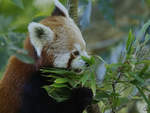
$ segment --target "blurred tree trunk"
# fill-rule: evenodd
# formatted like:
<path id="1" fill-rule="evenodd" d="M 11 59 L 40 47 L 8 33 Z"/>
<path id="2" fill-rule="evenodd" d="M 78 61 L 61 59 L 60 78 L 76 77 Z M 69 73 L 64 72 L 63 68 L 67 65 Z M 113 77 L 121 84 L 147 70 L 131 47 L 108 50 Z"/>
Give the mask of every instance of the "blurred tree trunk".
<path id="1" fill-rule="evenodd" d="M 70 5 L 69 13 L 72 18 L 73 18 L 77 25 L 78 25 L 78 2 L 80 1 L 76 0 L 69 0 L 69 7 Z M 87 113 L 101 113 L 99 109 L 99 108 L 98 104 L 94 104 L 90 106 L 87 108 Z"/>
<path id="2" fill-rule="evenodd" d="M 72 18 L 73 18 L 77 25 L 78 23 L 78 0 L 69 0 L 69 7 L 70 5 L 69 13 Z"/>

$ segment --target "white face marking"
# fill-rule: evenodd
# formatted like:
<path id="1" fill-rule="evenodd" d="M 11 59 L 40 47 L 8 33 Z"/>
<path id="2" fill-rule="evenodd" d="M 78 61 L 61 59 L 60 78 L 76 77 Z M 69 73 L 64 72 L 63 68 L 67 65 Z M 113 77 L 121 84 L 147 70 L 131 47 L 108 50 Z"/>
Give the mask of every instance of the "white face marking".
<path id="1" fill-rule="evenodd" d="M 79 44 L 75 44 L 74 48 L 75 46 L 75 48 L 72 52 L 68 53 L 70 52 L 66 53 L 61 54 L 63 53 L 61 53 L 54 56 L 56 57 L 54 63 L 54 67 L 65 68 L 69 67 L 68 66 L 68 63 L 72 53 L 75 51 L 79 51 L 80 55 L 76 57 L 76 58 L 72 60 L 71 64 L 71 68 L 74 69 L 79 69 L 85 66 L 85 60 L 84 62 L 81 58 L 81 56 L 89 57 L 86 51 L 85 50 L 81 50 L 81 48 Z"/>
<path id="2" fill-rule="evenodd" d="M 80 56 L 76 57 L 72 62 L 71 66 L 73 69 L 77 69 L 81 68 L 85 66 L 85 61 L 82 60 Z"/>
<path id="3" fill-rule="evenodd" d="M 54 4 L 62 11 L 64 12 L 65 16 L 69 18 L 69 15 L 67 9 L 58 1 L 60 0 L 54 0 Z"/>
<path id="4" fill-rule="evenodd" d="M 30 39 L 30 40 L 32 44 L 36 50 L 39 57 L 41 54 L 41 52 L 43 48 L 46 44 L 46 43 L 50 43 L 53 39 L 54 38 L 54 34 L 52 30 L 48 27 L 44 25 L 37 23 L 33 22 L 29 24 L 28 28 Z M 42 35 L 38 37 L 38 33 L 37 30 L 42 30 L 43 34 Z"/>
<path id="5" fill-rule="evenodd" d="M 75 69 L 81 68 L 85 66 L 86 62 L 81 59 L 81 56 L 84 56 L 89 58 L 90 57 L 85 50 L 81 50 L 81 46 L 78 44 L 76 44 L 74 45 L 77 51 L 79 51 L 80 55 L 73 60 L 71 64 L 71 67 Z"/>
<path id="6" fill-rule="evenodd" d="M 70 53 L 64 53 L 66 54 L 61 54 L 56 56 L 54 63 L 54 67 L 65 68 L 67 68 L 67 65 L 70 58 Z"/>

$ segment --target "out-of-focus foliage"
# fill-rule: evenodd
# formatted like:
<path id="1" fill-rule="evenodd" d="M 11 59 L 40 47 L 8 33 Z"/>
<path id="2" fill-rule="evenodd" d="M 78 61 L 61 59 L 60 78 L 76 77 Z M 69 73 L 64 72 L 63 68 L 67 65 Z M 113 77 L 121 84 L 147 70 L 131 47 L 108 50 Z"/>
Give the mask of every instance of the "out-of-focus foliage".
<path id="1" fill-rule="evenodd" d="M 24 0 L 1 0 L 0 3 L 0 16 L 4 17 L 2 18 L 9 20 L 4 22 L 5 26 L 7 26 L 7 29 L 10 28 L 18 32 L 25 32 L 27 31 L 27 27 L 28 23 L 37 17 L 39 18 L 41 16 L 48 16 L 50 15 L 52 10 L 53 10 L 53 5 L 52 1 L 48 2 L 48 0 L 42 0 L 44 1 L 36 0 L 32 0 L 28 1 Z M 8 25 L 9 23 L 9 27 Z"/>
<path id="2" fill-rule="evenodd" d="M 113 25 L 115 25 L 114 12 L 114 10 L 112 6 L 112 0 L 100 0 L 99 3 L 99 5 L 98 5 L 101 12 L 103 14 L 105 19 L 109 21 L 107 22 L 109 22 Z"/>
<path id="3" fill-rule="evenodd" d="M 101 100 L 101 105 L 100 105 L 104 111 L 103 112 L 107 110 L 110 110 L 114 112 L 118 112 L 126 106 L 130 104 L 131 103 L 137 102 L 143 100 L 147 103 L 146 107 L 148 112 L 150 112 L 150 103 L 148 95 L 150 94 L 149 89 L 149 84 L 150 64 L 149 62 L 150 58 L 150 54 L 149 43 L 150 37 L 148 33 L 147 35 L 146 29 L 149 29 L 150 22 L 149 22 L 145 25 L 141 31 L 138 31 L 142 34 L 136 37 L 135 37 L 131 30 L 129 33 L 128 40 L 126 41 L 126 45 L 124 49 L 122 49 L 122 50 L 117 61 L 118 62 L 113 62 L 109 64 L 105 62 L 106 71 L 104 80 L 100 87 L 100 93 L 103 94 L 97 97 Z M 142 37 L 146 32 L 146 37 L 144 41 L 141 41 Z"/>
<path id="4" fill-rule="evenodd" d="M 48 0 L 32 0 L 28 1 L 24 0 L 0 0 L 0 76 L 1 76 L 8 59 L 11 55 L 16 55 L 17 57 L 25 62 L 30 63 L 34 62 L 33 61 L 30 57 L 27 56 L 27 52 L 21 48 L 23 48 L 23 40 L 25 39 L 27 30 L 27 26 L 29 22 L 34 21 L 38 22 L 40 20 L 45 17 L 50 15 L 52 10 L 53 10 L 54 6 L 53 7 L 53 2 Z"/>

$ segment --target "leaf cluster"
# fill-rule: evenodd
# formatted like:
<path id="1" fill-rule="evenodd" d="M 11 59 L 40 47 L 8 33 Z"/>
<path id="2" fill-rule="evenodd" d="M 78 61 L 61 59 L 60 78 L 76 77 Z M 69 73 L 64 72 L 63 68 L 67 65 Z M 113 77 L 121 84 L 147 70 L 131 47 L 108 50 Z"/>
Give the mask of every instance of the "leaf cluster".
<path id="1" fill-rule="evenodd" d="M 97 101 L 101 101 L 104 105 L 102 109 L 104 110 L 111 109 L 111 111 L 116 112 L 117 112 L 125 106 L 126 106 L 130 103 L 139 101 L 144 100 L 147 104 L 147 111 L 150 112 L 150 103 L 149 96 L 150 92 L 149 88 L 150 68 L 150 55 L 149 42 L 150 36 L 148 31 L 147 33 L 147 29 L 149 29 L 150 21 L 144 25 L 140 32 L 141 34 L 139 38 L 137 35 L 136 37 L 130 29 L 129 33 L 128 38 L 126 42 L 126 45 L 121 54 L 119 58 L 118 62 L 109 64 L 105 62 L 106 71 L 105 76 L 103 83 L 97 90 L 99 90 L 100 94 L 98 94 Z M 141 36 L 145 36 L 144 40 L 143 37 L 141 39 Z"/>
<path id="2" fill-rule="evenodd" d="M 43 76 L 50 77 L 50 82 L 51 80 L 52 84 L 48 86 L 44 86 L 49 95 L 58 101 L 63 101 L 69 98 L 71 91 L 73 88 L 82 87 L 87 87 L 91 88 L 94 94 L 96 94 L 96 85 L 95 66 L 95 62 L 96 62 L 94 57 L 88 58 L 82 56 L 82 59 L 89 64 L 89 67 L 83 67 L 85 68 L 81 70 L 83 71 L 78 73 L 73 70 L 62 69 L 54 68 L 45 68 L 41 69 Z"/>

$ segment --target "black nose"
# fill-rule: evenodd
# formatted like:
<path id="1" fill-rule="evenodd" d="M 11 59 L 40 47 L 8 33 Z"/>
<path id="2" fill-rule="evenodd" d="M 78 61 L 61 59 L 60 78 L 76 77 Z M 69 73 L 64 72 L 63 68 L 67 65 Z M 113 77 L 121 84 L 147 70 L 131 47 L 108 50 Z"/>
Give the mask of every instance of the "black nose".
<path id="1" fill-rule="evenodd" d="M 86 61 L 85 65 L 88 67 L 90 66 Z"/>

